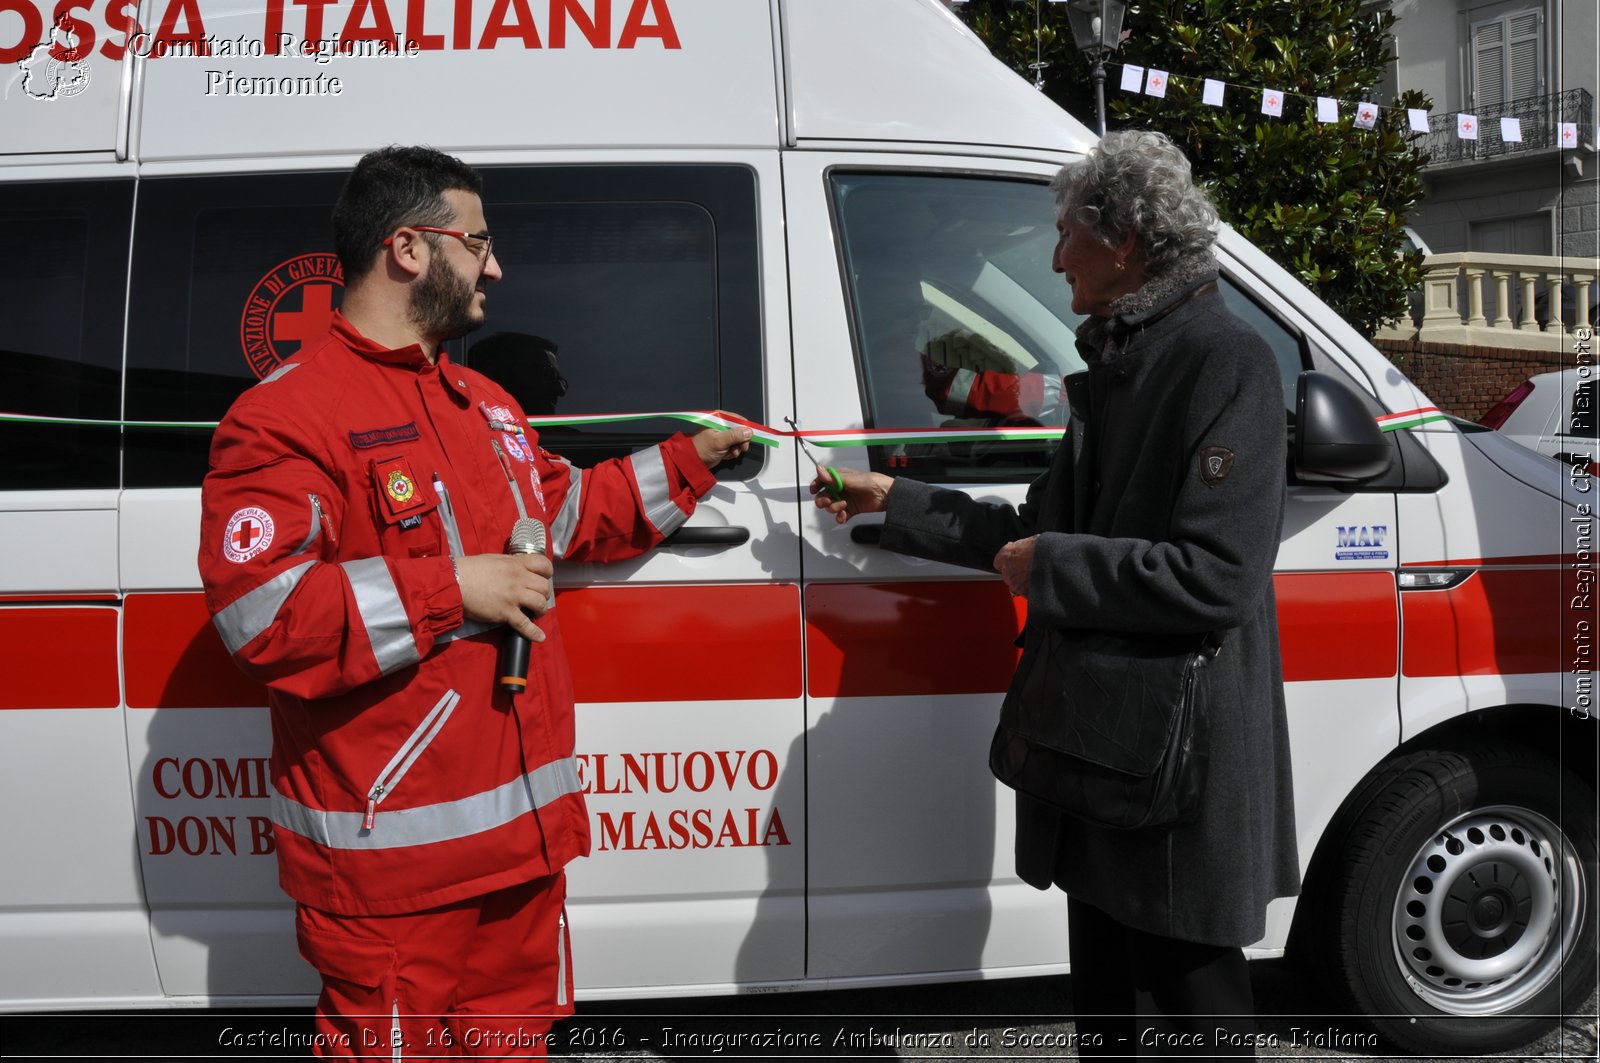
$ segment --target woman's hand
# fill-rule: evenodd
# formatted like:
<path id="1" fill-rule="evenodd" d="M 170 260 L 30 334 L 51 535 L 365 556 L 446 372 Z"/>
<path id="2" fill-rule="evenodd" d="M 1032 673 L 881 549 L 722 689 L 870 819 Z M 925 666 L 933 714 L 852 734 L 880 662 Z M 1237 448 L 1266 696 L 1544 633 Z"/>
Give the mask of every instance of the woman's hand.
<path id="1" fill-rule="evenodd" d="M 887 497 L 894 483 L 892 478 L 881 474 L 844 468 L 816 465 L 817 475 L 809 487 L 817 507 L 833 513 L 837 523 L 843 524 L 853 516 L 863 513 L 881 512 L 886 506 Z M 835 500 L 830 493 L 835 484 L 829 470 L 838 474 L 843 486 L 842 497 Z"/>
<path id="2" fill-rule="evenodd" d="M 1037 535 L 1028 538 L 1011 542 L 1001 548 L 994 560 L 994 566 L 1008 586 L 1013 596 L 1026 598 L 1027 595 Z"/>

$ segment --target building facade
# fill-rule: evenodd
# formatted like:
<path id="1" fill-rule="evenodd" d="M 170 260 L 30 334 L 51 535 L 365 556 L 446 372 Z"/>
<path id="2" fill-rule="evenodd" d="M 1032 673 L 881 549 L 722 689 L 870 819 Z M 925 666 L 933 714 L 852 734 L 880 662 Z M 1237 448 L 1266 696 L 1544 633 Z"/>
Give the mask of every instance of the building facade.
<path id="1" fill-rule="evenodd" d="M 1475 252 L 1593 258 L 1600 253 L 1600 167 L 1596 151 L 1596 95 L 1600 90 L 1600 16 L 1596 0 L 1387 0 L 1396 17 L 1394 88 L 1422 90 L 1433 99 L 1425 200 L 1409 222 L 1434 253 Z M 1476 141 L 1460 137 L 1457 118 L 1462 113 L 1475 116 Z M 1518 119 L 1521 141 L 1502 136 L 1502 118 Z M 1576 143 L 1563 143 L 1561 122 L 1577 124 Z"/>

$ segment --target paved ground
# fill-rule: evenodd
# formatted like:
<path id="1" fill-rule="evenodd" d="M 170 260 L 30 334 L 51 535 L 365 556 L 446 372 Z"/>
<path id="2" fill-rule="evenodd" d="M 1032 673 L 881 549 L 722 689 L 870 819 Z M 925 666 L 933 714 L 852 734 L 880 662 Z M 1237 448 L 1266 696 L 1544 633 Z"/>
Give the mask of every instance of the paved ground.
<path id="1" fill-rule="evenodd" d="M 601 1063 L 608 1060 L 734 1060 L 758 1058 L 913 1059 L 950 1058 L 1071 1059 L 1074 1027 L 1063 1015 L 1069 990 L 1067 977 L 905 988 L 584 1005 L 576 1018 L 557 1027 L 554 1057 L 576 1063 Z M 311 1028 L 304 1009 L 285 1012 L 124 1013 L 92 1016 L 8 1016 L 0 1019 L 0 1059 L 252 1060 L 297 1058 L 296 1053 L 270 1043 L 286 1034 L 304 1038 Z M 1296 970 L 1284 961 L 1252 964 L 1262 1034 L 1272 1041 L 1258 1050 L 1258 1058 L 1399 1059 L 1382 1045 L 1372 1045 L 1358 1025 L 1322 1015 Z M 1593 994 L 1579 1014 L 1565 1017 L 1539 1042 L 1498 1056 L 1511 1059 L 1596 1059 L 1597 1000 Z M 782 1042 L 771 1047 L 749 1048 L 750 1034 Z"/>

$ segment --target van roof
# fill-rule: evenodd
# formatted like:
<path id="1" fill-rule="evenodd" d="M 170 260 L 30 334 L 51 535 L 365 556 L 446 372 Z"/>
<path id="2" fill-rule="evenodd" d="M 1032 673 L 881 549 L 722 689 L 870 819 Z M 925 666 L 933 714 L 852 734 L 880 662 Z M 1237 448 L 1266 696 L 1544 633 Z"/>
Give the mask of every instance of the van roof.
<path id="1" fill-rule="evenodd" d="M 259 0 L 155 0 L 142 6 L 150 26 L 119 22 L 120 0 L 89 0 L 51 27 L 52 0 L 23 0 L 0 19 L 0 62 L 15 72 L 0 82 L 0 111 L 7 134 L 0 156 L 12 164 L 94 157 L 166 162 L 350 156 L 385 143 L 426 143 L 468 154 L 520 149 L 842 146 L 892 142 L 1057 152 L 1085 150 L 1093 135 L 1003 65 L 937 0 L 401 0 L 372 0 L 350 5 L 267 4 Z M 12 18 L 29 4 L 37 18 Z"/>

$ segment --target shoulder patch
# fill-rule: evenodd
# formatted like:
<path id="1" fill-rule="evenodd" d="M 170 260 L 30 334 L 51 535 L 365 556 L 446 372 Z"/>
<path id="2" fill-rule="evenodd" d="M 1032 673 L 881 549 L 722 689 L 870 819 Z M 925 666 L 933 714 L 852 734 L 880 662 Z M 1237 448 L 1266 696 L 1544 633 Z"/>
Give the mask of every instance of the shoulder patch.
<path id="1" fill-rule="evenodd" d="M 1200 479 L 1209 487 L 1215 487 L 1229 475 L 1235 460 L 1235 453 L 1227 448 L 1215 446 L 1201 448 L 1198 457 Z"/>

